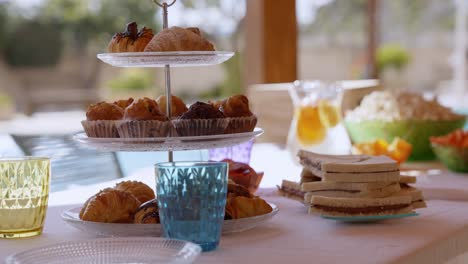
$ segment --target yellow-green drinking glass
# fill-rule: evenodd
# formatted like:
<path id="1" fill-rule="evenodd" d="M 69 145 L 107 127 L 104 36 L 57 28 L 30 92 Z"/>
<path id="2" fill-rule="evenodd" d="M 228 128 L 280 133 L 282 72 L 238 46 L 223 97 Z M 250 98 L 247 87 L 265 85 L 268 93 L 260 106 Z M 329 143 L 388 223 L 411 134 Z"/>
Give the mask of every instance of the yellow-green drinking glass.
<path id="1" fill-rule="evenodd" d="M 0 238 L 15 238 L 35 236 L 41 234 L 42 232 L 47 207 L 50 181 L 50 159 L 43 157 L 22 157 L 20 158 L 0 158 Z"/>

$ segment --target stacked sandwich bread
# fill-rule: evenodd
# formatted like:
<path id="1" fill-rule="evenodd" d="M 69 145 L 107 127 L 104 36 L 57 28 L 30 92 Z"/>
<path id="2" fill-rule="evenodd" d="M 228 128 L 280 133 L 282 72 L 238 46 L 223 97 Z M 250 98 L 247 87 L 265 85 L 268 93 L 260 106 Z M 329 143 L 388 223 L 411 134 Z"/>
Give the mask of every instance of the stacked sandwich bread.
<path id="1" fill-rule="evenodd" d="M 280 191 L 287 196 L 294 196 L 299 200 L 301 195 L 304 202 L 309 208 L 309 213 L 317 213 L 327 216 L 381 215 L 411 213 L 414 209 L 426 207 L 421 191 L 408 185 L 416 181 L 416 177 L 400 176 L 399 166 L 395 161 L 385 156 L 349 155 L 334 156 L 330 155 L 323 155 L 305 151 L 300 151 L 298 155 L 301 163 L 304 167 L 299 183 L 283 181 Z"/>

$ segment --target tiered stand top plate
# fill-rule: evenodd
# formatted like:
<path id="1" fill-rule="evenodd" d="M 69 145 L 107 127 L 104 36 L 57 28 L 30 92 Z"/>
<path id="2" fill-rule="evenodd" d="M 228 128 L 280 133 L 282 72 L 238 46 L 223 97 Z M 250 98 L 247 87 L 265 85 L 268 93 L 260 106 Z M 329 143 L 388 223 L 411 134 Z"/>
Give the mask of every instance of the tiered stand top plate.
<path id="1" fill-rule="evenodd" d="M 260 135 L 264 132 L 261 128 L 256 128 L 253 132 L 232 134 L 227 134 L 207 136 L 181 137 L 169 137 L 147 138 L 89 138 L 84 132 L 75 134 L 73 139 L 87 147 L 103 151 L 132 151 L 136 152 L 151 151 L 174 151 L 187 150 L 206 149 L 226 147 L 236 145 L 250 140 Z"/>
<path id="2" fill-rule="evenodd" d="M 176 67 L 205 66 L 221 64 L 231 58 L 236 53 L 225 51 L 179 51 L 177 52 L 138 52 L 116 53 L 102 53 L 97 55 L 98 58 L 104 62 L 115 67 L 162 67 L 169 65 L 172 67 Z"/>

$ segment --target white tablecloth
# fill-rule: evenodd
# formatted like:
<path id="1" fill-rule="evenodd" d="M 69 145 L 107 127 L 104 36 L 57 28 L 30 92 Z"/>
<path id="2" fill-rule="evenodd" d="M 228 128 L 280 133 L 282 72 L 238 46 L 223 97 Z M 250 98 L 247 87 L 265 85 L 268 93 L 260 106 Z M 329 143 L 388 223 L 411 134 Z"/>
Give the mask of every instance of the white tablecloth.
<path id="1" fill-rule="evenodd" d="M 277 196 L 270 189 L 265 198 L 279 206 L 280 212 L 269 222 L 255 229 L 241 233 L 223 236 L 219 250 L 201 255 L 197 263 L 334 263 L 422 263 L 427 264 L 440 263 L 468 250 L 468 202 L 432 200 L 428 202 L 429 208 L 420 211 L 420 216 L 397 220 L 370 224 L 343 224 L 306 214 L 306 208 L 298 202 Z M 50 207 L 47 215 L 44 234 L 34 238 L 11 240 L 0 240 L 0 259 L 16 252 L 31 248 L 59 242 L 95 238 L 69 226 L 60 219 L 60 213 L 71 206 Z"/>
<path id="2" fill-rule="evenodd" d="M 468 176 L 451 173 L 444 170 L 432 170 L 418 176 L 418 187 L 422 189 L 428 202 L 429 208 L 420 210 L 421 216 L 372 224 L 342 224 L 306 214 L 305 208 L 298 202 L 277 196 L 272 189 L 262 190 L 262 197 L 278 205 L 280 209 L 278 215 L 265 225 L 256 229 L 233 235 L 223 236 L 220 247 L 217 251 L 203 254 L 197 263 L 305 263 L 419 263 L 424 264 L 441 263 L 458 255 L 468 251 Z M 78 186 L 70 190 L 50 194 L 50 203 L 43 235 L 35 238 L 12 240 L 0 240 L 0 260 L 10 254 L 26 249 L 65 241 L 94 238 L 69 226 L 60 219 L 60 213 L 74 204 L 81 203 L 100 189 L 113 186 L 119 180 L 87 186 Z M 262 187 L 271 187 L 280 183 L 282 178 L 297 180 L 301 168 L 295 165 L 287 152 L 272 145 L 260 144 L 254 148 L 252 163 L 254 168 L 265 171 L 265 176 L 262 182 Z M 152 168 L 145 168 L 128 179 L 137 179 L 154 187 L 154 173 Z M 467 263 L 467 257 L 455 263 Z M 428 166 L 439 169 L 440 165 L 432 165 Z"/>

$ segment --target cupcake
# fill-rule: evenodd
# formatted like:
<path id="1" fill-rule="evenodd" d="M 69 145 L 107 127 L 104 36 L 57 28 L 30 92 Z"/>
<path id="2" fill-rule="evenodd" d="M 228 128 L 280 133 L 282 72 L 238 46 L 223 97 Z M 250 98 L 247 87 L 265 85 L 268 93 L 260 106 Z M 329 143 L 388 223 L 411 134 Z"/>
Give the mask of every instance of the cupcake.
<path id="1" fill-rule="evenodd" d="M 223 134 L 229 122 L 229 119 L 225 117 L 223 113 L 211 105 L 201 102 L 196 102 L 183 114 L 180 117 L 173 121 L 174 126 L 179 136 L 195 136 L 212 135 Z"/>
<path id="2" fill-rule="evenodd" d="M 175 96 L 171 96 L 171 118 L 176 118 L 180 116 L 185 113 L 188 109 L 185 103 L 179 98 Z M 166 108 L 166 96 L 162 95 L 164 96 L 159 96 L 156 100 L 159 106 L 160 111 L 167 115 Z"/>
<path id="3" fill-rule="evenodd" d="M 252 132 L 254 130 L 257 123 L 257 117 L 250 111 L 248 98 L 243 95 L 236 95 L 230 97 L 219 104 L 219 109 L 225 116 L 231 118 L 225 132 L 227 134 L 248 132 Z"/>
<path id="4" fill-rule="evenodd" d="M 87 110 L 86 115 L 87 120 L 82 121 L 82 125 L 88 137 L 111 138 L 118 138 L 119 136 L 116 126 L 116 121 L 122 119 L 124 114 L 124 110 L 117 105 L 110 103 L 102 102 L 98 102 L 100 103 L 90 105 Z"/>
<path id="5" fill-rule="evenodd" d="M 114 104 L 119 106 L 123 109 L 125 110 L 126 108 L 134 102 L 134 99 L 133 98 L 129 98 L 127 99 L 119 100 L 114 102 Z"/>
<path id="6" fill-rule="evenodd" d="M 117 125 L 119 136 L 125 138 L 138 138 L 161 137 L 166 137 L 171 125 L 166 115 L 160 111 L 157 102 L 149 98 L 145 98 L 135 101 L 125 109 L 123 120 Z"/>

